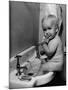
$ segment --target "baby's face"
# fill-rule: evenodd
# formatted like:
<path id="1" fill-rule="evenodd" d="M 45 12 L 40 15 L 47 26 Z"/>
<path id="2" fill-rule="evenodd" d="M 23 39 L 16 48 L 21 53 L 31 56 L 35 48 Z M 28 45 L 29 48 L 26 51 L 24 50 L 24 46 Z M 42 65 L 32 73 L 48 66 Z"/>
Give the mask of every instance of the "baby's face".
<path id="1" fill-rule="evenodd" d="M 44 36 L 48 39 L 53 39 L 51 38 L 55 37 L 57 29 L 56 26 L 56 18 L 55 17 L 53 18 L 54 17 L 51 18 L 43 19 L 42 23 L 42 27 L 44 34 Z"/>

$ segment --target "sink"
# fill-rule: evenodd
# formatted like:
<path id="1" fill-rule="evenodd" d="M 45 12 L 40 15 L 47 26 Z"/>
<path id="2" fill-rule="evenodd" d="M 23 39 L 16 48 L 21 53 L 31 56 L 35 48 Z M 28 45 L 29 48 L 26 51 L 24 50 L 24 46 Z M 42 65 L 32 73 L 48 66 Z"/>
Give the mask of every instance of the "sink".
<path id="1" fill-rule="evenodd" d="M 54 73 L 53 72 L 49 72 L 46 74 L 40 76 L 32 77 L 30 81 L 26 80 L 21 81 L 21 80 L 18 79 L 18 76 L 16 76 L 16 72 L 18 71 L 15 70 L 11 72 L 10 75 L 10 79 L 9 84 L 10 82 L 9 86 L 10 85 L 9 87 L 14 89 L 19 88 L 24 88 L 33 87 L 35 84 L 36 86 L 46 84 L 52 80 L 54 76 Z"/>
<path id="2" fill-rule="evenodd" d="M 10 77 L 9 77 L 9 88 L 11 88 L 12 89 L 13 88 L 13 89 L 17 89 L 17 88 L 28 88 L 28 87 L 39 86 L 40 85 L 46 84 L 51 81 L 53 78 L 54 77 L 54 72 L 47 72 L 47 73 L 45 73 L 43 75 L 40 75 L 40 76 L 34 76 L 34 77 L 32 75 L 31 80 L 20 80 L 18 76 L 16 76 L 16 72 L 18 71 L 16 69 L 13 69 L 10 71 Z M 33 46 L 30 48 L 21 53 L 19 55 L 26 55 L 27 53 L 30 53 L 30 51 L 32 51 L 33 50 L 34 51 L 34 54 L 32 55 L 32 57 L 29 58 L 30 61 L 32 61 L 36 57 L 36 50 L 34 50 L 35 49 L 35 46 Z M 12 66 L 14 62 L 13 61 L 17 60 L 13 57 L 10 59 L 10 63 L 12 63 Z M 25 64 L 23 63 L 22 67 Z M 15 63 L 13 67 L 15 66 Z M 31 55 L 31 54 L 30 55 Z M 13 62 L 13 63 L 12 62 Z M 16 62 L 15 62 L 16 63 Z M 38 68 L 37 69 L 38 69 Z"/>

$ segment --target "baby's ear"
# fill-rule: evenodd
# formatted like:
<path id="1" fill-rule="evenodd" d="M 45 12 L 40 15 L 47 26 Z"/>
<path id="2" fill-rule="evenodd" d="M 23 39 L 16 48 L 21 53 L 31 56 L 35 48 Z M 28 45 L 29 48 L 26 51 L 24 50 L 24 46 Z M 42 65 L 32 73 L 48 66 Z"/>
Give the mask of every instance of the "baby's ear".
<path id="1" fill-rule="evenodd" d="M 58 27 L 56 30 L 56 33 L 59 32 Z"/>
<path id="2" fill-rule="evenodd" d="M 59 31 L 62 23 L 62 19 L 60 19 L 59 24 Z"/>

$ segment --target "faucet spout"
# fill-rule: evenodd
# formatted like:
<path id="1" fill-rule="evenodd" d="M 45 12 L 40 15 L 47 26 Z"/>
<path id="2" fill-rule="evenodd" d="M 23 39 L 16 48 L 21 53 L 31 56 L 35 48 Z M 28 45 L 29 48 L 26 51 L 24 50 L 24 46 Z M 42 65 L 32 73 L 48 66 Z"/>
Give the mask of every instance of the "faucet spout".
<path id="1" fill-rule="evenodd" d="M 20 65 L 19 58 L 23 56 L 20 55 L 16 55 L 15 58 L 17 58 L 17 62 L 16 67 L 17 71 L 16 75 L 21 75 L 20 69 Z"/>

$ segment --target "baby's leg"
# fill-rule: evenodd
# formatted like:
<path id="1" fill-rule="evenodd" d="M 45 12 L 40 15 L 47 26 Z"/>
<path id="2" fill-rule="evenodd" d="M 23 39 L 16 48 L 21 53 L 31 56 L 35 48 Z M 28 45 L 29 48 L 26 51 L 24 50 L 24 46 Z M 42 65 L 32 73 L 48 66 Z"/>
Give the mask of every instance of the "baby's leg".
<path id="1" fill-rule="evenodd" d="M 43 72 L 42 65 L 41 63 L 38 73 L 37 71 L 37 76 L 43 75 Z"/>
<path id="2" fill-rule="evenodd" d="M 47 65 L 44 63 L 45 64 L 41 64 L 40 68 L 37 74 L 37 76 L 43 75 L 49 72 L 49 71 L 44 69 L 43 66 Z"/>

